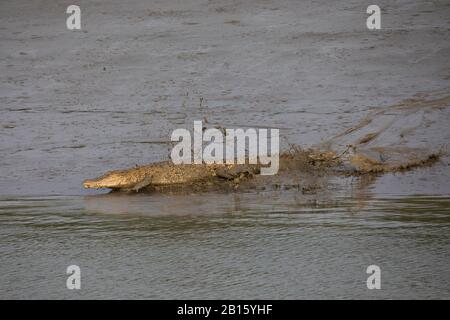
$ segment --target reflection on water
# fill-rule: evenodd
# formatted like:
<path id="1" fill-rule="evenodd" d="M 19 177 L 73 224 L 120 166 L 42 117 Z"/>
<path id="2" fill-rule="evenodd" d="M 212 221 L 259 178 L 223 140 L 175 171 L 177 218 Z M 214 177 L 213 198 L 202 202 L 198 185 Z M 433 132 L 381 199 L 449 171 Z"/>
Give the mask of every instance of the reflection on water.
<path id="1" fill-rule="evenodd" d="M 350 196 L 304 195 L 294 190 L 234 193 L 144 195 L 109 194 L 88 196 L 73 196 L 2 198 L 0 202 L 1 271 L 0 276 L 1 298 L 311 298 L 450 298 L 448 273 L 450 241 L 450 196 L 374 196 L 360 187 L 360 194 Z M 65 268 L 71 264 L 80 265 L 82 272 L 82 290 L 75 292 L 65 289 Z M 382 291 L 367 291 L 365 268 L 371 264 L 380 265 L 382 272 Z"/>

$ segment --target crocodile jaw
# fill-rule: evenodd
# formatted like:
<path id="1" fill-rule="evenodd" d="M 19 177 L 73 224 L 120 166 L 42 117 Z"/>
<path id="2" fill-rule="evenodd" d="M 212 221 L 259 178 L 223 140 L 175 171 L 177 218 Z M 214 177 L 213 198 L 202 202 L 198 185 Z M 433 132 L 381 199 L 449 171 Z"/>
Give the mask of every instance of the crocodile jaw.
<path id="1" fill-rule="evenodd" d="M 114 171 L 106 174 L 98 178 L 85 180 L 83 183 L 84 188 L 90 188 L 97 189 L 101 188 L 118 189 L 131 187 L 136 184 L 135 177 L 133 176 L 127 176 L 124 172 Z"/>
<path id="2" fill-rule="evenodd" d="M 103 187 L 99 185 L 97 181 L 88 179 L 83 182 L 84 189 L 85 188 L 89 188 L 98 189 Z"/>

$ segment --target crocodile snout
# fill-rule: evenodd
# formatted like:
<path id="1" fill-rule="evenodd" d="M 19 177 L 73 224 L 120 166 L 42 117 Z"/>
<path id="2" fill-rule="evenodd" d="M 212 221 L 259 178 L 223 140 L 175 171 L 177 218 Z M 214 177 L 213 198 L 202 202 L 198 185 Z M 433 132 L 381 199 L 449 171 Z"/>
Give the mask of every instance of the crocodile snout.
<path id="1" fill-rule="evenodd" d="M 95 183 L 94 181 L 90 180 L 85 180 L 83 183 L 84 188 L 96 188 Z"/>

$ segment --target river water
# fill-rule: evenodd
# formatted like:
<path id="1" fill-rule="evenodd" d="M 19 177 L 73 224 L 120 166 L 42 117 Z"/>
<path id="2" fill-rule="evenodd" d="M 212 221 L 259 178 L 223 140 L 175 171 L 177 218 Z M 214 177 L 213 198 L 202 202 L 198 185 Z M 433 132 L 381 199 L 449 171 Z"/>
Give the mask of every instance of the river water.
<path id="1" fill-rule="evenodd" d="M 229 128 L 266 127 L 280 129 L 282 149 L 293 143 L 304 147 L 317 144 L 352 126 L 378 108 L 390 106 L 422 93 L 448 94 L 450 85 L 450 7 L 446 1 L 426 2 L 418 1 L 380 2 L 384 13 L 382 30 L 370 33 L 365 27 L 365 8 L 357 1 L 265 1 L 153 1 L 99 1 L 81 2 L 83 31 L 73 32 L 65 29 L 66 5 L 63 1 L 18 1 L 0 3 L 0 298 L 34 299 L 125 298 L 273 298 L 277 299 L 326 298 L 402 299 L 409 298 L 450 298 L 450 158 L 446 155 L 433 165 L 404 172 L 373 176 L 329 178 L 324 188 L 310 195 L 295 189 L 198 193 L 108 194 L 106 190 L 82 190 L 82 181 L 110 170 L 168 159 L 170 134 L 174 128 L 192 129 L 194 119 Z M 448 104 L 435 109 L 425 109 L 403 114 L 371 144 L 446 147 L 450 138 Z M 66 268 L 73 264 L 81 268 L 81 290 L 66 289 Z M 381 270 L 381 290 L 369 290 L 366 285 L 368 265 L 378 265 Z M 388 111 L 371 124 L 382 126 L 390 115 Z"/>
<path id="2" fill-rule="evenodd" d="M 68 196 L 4 198 L 0 201 L 2 252 L 2 298 L 94 298 L 144 298 L 161 299 L 184 298 L 274 298 L 278 299 L 339 298 L 415 298 L 449 298 L 450 279 L 448 275 L 450 231 L 450 197 L 428 195 L 372 197 L 367 198 L 341 197 L 303 202 L 295 192 L 266 193 L 191 195 L 169 195 L 154 197 L 145 195 L 125 196 L 72 197 Z M 66 290 L 66 267 L 76 263 L 81 269 L 81 291 Z M 366 268 L 374 264 L 381 268 L 381 290 L 368 290 Z"/>

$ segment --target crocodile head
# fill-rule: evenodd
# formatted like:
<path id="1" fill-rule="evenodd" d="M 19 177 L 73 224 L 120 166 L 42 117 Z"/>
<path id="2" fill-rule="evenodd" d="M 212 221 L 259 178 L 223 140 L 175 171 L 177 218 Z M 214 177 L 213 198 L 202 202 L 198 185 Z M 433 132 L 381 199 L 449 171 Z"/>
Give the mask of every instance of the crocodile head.
<path id="1" fill-rule="evenodd" d="M 83 182 L 83 186 L 86 188 L 92 188 L 96 189 L 103 188 L 117 189 L 128 188 L 134 186 L 137 182 L 137 176 L 130 174 L 127 170 L 122 171 L 118 170 L 119 171 L 112 171 L 105 174 L 97 178 L 92 179 L 88 179 Z"/>

